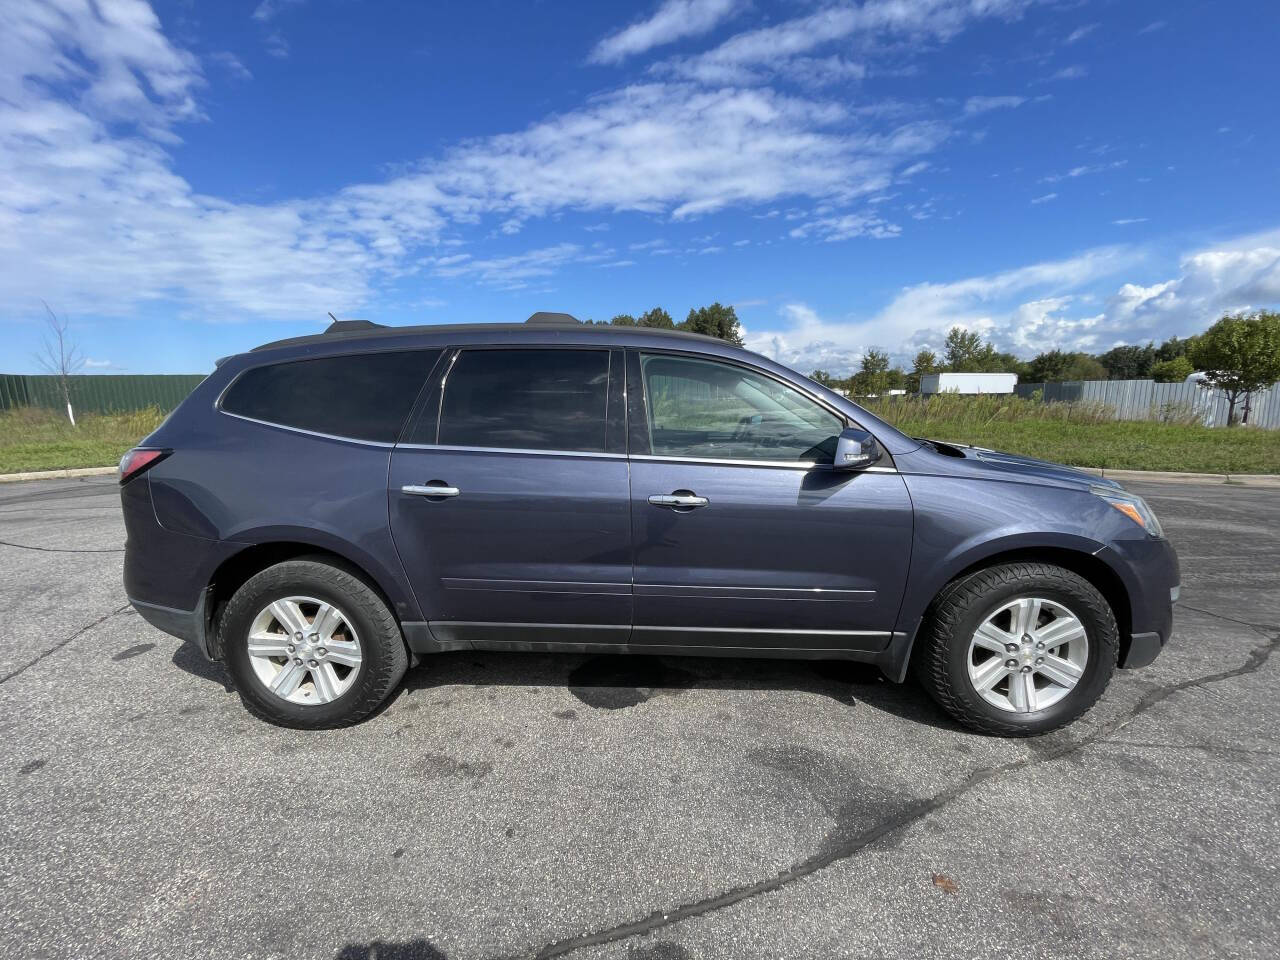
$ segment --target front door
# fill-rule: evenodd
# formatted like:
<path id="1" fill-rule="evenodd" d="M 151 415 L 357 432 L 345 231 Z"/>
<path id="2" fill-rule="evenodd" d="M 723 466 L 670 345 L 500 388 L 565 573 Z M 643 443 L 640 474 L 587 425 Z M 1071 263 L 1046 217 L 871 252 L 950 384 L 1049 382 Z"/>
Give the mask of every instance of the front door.
<path id="1" fill-rule="evenodd" d="M 626 643 L 632 620 L 629 493 L 624 435 L 622 351 L 605 349 L 481 348 L 460 350 L 426 409 L 415 418 L 414 434 L 393 451 L 389 476 L 390 521 L 396 546 L 435 639 L 486 646 L 518 646 L 588 642 Z"/>
<path id="2" fill-rule="evenodd" d="M 638 647 L 674 645 L 724 651 L 821 656 L 823 651 L 882 649 L 889 641 L 905 585 L 912 533 L 912 510 L 904 481 L 891 467 L 839 473 L 830 468 L 837 436 L 846 424 L 842 416 L 768 373 L 734 363 L 673 353 L 630 352 L 632 526 L 635 556 L 635 625 L 631 643 Z"/>

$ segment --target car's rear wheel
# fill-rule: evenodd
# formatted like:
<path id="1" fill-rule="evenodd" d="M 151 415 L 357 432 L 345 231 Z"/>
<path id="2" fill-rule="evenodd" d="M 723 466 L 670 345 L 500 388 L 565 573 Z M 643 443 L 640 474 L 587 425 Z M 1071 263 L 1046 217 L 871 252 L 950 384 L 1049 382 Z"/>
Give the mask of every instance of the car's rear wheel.
<path id="1" fill-rule="evenodd" d="M 336 727 L 356 723 L 371 714 L 394 690 L 407 670 L 408 659 L 400 629 L 388 606 L 374 589 L 350 571 L 316 559 L 296 559 L 277 564 L 250 578 L 236 591 L 222 613 L 219 625 L 220 640 L 226 661 L 243 702 L 255 715 L 281 726 L 312 729 Z"/>
<path id="2" fill-rule="evenodd" d="M 1037 563 L 1015 563 L 990 567 L 954 581 L 939 595 L 922 630 L 921 646 L 915 659 L 916 672 L 929 692 L 957 720 L 980 731 L 1008 736 L 1025 736 L 1045 733 L 1071 722 L 1089 710 L 1104 691 L 1114 671 L 1118 649 L 1118 631 L 1113 612 L 1099 591 L 1079 575 L 1056 566 Z"/>

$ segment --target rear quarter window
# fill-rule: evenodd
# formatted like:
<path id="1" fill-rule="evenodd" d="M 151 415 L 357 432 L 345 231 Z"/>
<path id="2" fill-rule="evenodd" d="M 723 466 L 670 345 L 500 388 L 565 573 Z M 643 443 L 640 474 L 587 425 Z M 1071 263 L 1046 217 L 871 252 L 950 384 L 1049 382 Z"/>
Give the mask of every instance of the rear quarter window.
<path id="1" fill-rule="evenodd" d="M 353 439 L 387 443 L 394 443 L 425 379 L 441 353 L 436 350 L 347 355 L 285 362 L 253 368 L 242 373 L 229 387 L 219 405 L 223 412 L 277 425 Z"/>

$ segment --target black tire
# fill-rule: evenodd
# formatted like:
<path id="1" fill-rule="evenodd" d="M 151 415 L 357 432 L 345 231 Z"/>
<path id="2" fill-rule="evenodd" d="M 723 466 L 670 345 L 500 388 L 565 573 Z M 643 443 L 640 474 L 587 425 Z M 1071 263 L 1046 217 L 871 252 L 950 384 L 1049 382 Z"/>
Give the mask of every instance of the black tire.
<path id="1" fill-rule="evenodd" d="M 280 726 L 304 729 L 327 729 L 355 724 L 371 714 L 394 692 L 407 670 L 408 656 L 398 623 L 385 602 L 371 586 L 352 572 L 316 558 L 302 558 L 279 563 L 253 576 L 238 589 L 224 608 L 219 623 L 219 636 L 225 661 L 244 706 L 257 717 Z M 258 677 L 251 664 L 247 646 L 250 628 L 257 614 L 274 601 L 295 594 L 335 604 L 351 622 L 361 642 L 361 661 L 351 686 L 330 703 L 296 704 L 273 694 Z"/>
<path id="2" fill-rule="evenodd" d="M 1115 670 L 1119 645 L 1118 630 L 1112 609 L 1097 589 L 1077 574 L 1047 563 L 1009 563 L 984 569 L 950 583 L 936 599 L 923 625 L 913 667 L 923 686 L 944 709 L 962 724 L 984 733 L 1013 737 L 1041 735 L 1066 725 L 1086 713 L 1100 697 Z M 968 676 L 969 644 L 980 624 L 1000 605 L 1021 596 L 1034 596 L 1064 604 L 1084 625 L 1089 653 L 1082 677 L 1068 694 L 1047 708 L 1020 714 L 995 706 L 981 697 Z"/>

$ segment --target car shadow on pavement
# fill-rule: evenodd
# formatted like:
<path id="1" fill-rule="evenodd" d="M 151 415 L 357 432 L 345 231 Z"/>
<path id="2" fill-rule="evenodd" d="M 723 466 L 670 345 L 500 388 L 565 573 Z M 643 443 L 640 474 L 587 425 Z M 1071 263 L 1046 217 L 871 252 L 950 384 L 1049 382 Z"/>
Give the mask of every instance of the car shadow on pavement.
<path id="1" fill-rule="evenodd" d="M 171 659 L 173 664 L 184 671 L 204 680 L 215 682 L 222 686 L 225 692 L 234 692 L 222 663 L 209 661 L 192 643 L 187 642 L 180 644 Z"/>
<path id="2" fill-rule="evenodd" d="M 875 666 L 847 661 L 821 661 L 547 653 L 470 651 L 430 655 L 406 675 L 403 693 L 387 702 L 390 711 L 401 697 L 412 697 L 416 692 L 450 686 L 490 686 L 565 687 L 579 702 L 593 709 L 614 710 L 636 706 L 658 696 L 675 696 L 688 690 L 795 691 L 829 698 L 852 709 L 864 706 L 914 722 L 947 729 L 961 729 L 935 705 L 913 679 L 899 685 L 886 680 Z"/>
<path id="3" fill-rule="evenodd" d="M 851 709 L 863 706 L 921 724 L 951 730 L 962 729 L 940 710 L 912 678 L 901 684 L 890 682 L 873 665 L 841 660 L 795 660 L 698 657 L 667 657 L 644 655 L 461 651 L 426 656 L 407 673 L 401 690 L 374 712 L 393 711 L 397 702 L 416 693 L 450 686 L 481 688 L 493 686 L 564 687 L 586 707 L 604 710 L 628 709 L 659 696 L 676 696 L 688 690 L 793 691 L 829 698 Z M 184 643 L 173 653 L 172 664 L 197 678 L 218 684 L 227 694 L 235 692 L 222 663 L 208 661 L 191 643 Z"/>
<path id="4" fill-rule="evenodd" d="M 391 942 L 376 940 L 366 944 L 348 944 L 335 956 L 335 960 L 447 960 L 447 955 L 423 938 L 411 941 Z"/>

